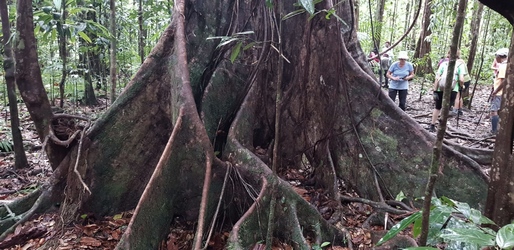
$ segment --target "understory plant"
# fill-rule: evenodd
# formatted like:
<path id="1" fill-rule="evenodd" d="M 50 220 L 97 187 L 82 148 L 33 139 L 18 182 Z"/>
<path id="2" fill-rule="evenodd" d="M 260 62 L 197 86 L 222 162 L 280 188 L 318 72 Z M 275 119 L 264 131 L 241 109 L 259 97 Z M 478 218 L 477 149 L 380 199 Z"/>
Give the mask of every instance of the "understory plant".
<path id="1" fill-rule="evenodd" d="M 455 201 L 446 197 L 442 197 L 438 199 L 433 199 L 430 214 L 428 241 L 427 244 L 431 246 L 435 246 L 439 244 L 445 244 L 447 249 L 479 250 L 485 247 L 492 247 L 496 249 L 512 249 L 514 246 L 514 224 L 508 224 L 495 231 L 484 225 L 496 225 L 493 221 L 482 215 L 480 211 L 471 207 L 466 203 Z M 382 237 L 376 245 L 379 246 L 396 236 L 401 231 L 412 225 L 412 231 L 413 237 L 418 237 L 421 232 L 422 211 L 418 211 L 407 217 L 398 223 Z M 430 247 L 414 247 L 409 249 L 438 249 Z"/>

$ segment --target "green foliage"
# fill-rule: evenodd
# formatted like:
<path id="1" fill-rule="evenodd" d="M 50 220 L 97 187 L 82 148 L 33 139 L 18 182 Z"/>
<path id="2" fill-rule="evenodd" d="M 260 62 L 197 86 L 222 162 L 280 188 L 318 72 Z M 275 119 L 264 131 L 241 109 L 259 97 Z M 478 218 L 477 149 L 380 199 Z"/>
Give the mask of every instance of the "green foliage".
<path id="1" fill-rule="evenodd" d="M 448 249 L 479 249 L 490 246 L 502 249 L 511 249 L 514 245 L 514 224 L 510 224 L 503 227 L 497 232 L 481 225 L 488 224 L 494 224 L 494 222 L 481 214 L 478 210 L 471 208 L 468 204 L 452 200 L 446 197 L 437 199 L 433 199 L 430 213 L 429 226 L 429 244 L 434 245 L 445 242 L 448 246 Z M 419 211 L 411 215 L 401 221 L 385 234 L 383 238 L 376 244 L 378 246 L 393 238 L 401 231 L 412 225 L 412 232 L 414 237 L 419 236 L 421 228 L 422 212 Z M 417 250 L 426 249 L 438 249 L 429 247 L 407 248 Z"/>
<path id="2" fill-rule="evenodd" d="M 208 40 L 217 39 L 221 39 L 219 45 L 218 43 L 217 48 L 222 48 L 220 47 L 226 46 L 234 42 L 237 44 L 232 48 L 231 56 L 230 54 L 230 60 L 233 64 L 235 60 L 236 60 L 240 53 L 242 48 L 243 42 L 249 43 L 244 47 L 243 46 L 243 51 L 248 49 L 252 47 L 256 43 L 252 42 L 247 42 L 250 40 L 247 36 L 255 33 L 252 31 L 245 31 L 243 32 L 238 32 L 231 36 L 222 36 L 210 37 L 206 39 Z"/>
<path id="3" fill-rule="evenodd" d="M 332 243 L 328 242 L 324 242 L 320 245 L 313 245 L 312 248 L 314 250 L 322 250 L 324 246 L 325 247 L 326 247 L 330 245 Z"/>
<path id="4" fill-rule="evenodd" d="M 0 140 L 0 152 L 9 152 L 13 151 L 13 146 L 11 142 L 7 139 L 4 139 Z"/>

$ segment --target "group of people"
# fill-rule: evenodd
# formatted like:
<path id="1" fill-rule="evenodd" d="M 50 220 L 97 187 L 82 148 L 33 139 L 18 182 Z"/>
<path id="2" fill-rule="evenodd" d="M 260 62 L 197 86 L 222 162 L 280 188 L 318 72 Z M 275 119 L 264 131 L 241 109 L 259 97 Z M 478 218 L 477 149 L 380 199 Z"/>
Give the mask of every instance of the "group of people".
<path id="1" fill-rule="evenodd" d="M 459 116 L 463 114 L 462 110 L 463 106 L 463 99 L 462 94 L 467 92 L 470 86 L 471 78 L 467 68 L 467 64 L 460 56 L 460 51 L 457 51 L 457 58 L 451 81 L 446 79 L 449 63 L 450 51 L 446 56 L 439 61 L 435 79 L 432 88 L 433 92 L 434 106 L 431 123 L 428 129 L 431 133 L 436 131 L 436 123 L 441 112 L 444 86 L 447 82 L 452 84 L 450 98 L 450 114 Z M 400 109 L 405 110 L 406 106 L 406 102 L 409 86 L 409 81 L 414 78 L 414 68 L 412 63 L 408 62 L 409 57 L 406 50 L 399 52 L 397 62 L 391 63 L 393 56 L 392 50 L 389 48 L 390 44 L 386 42 L 386 47 L 383 51 L 380 59 L 381 69 L 388 69 L 384 74 L 380 71 L 380 83 L 382 83 L 382 76 L 385 76 L 385 87 L 388 87 L 388 96 L 395 102 L 398 95 Z M 490 109 L 491 128 L 490 135 L 497 135 L 499 121 L 498 110 L 500 109 L 501 97 L 505 82 L 507 63 L 507 58 L 509 51 L 506 47 L 495 52 L 495 59 L 491 67 L 494 71 L 494 79 L 493 90 L 490 99 L 491 102 Z"/>
<path id="2" fill-rule="evenodd" d="M 467 69 L 467 64 L 460 56 L 460 51 L 457 51 L 457 59 L 452 77 L 449 81 L 451 84 L 450 104 L 451 114 L 459 116 L 463 114 L 462 111 L 463 104 L 462 93 L 468 89 L 469 87 L 471 79 Z M 436 74 L 435 80 L 432 87 L 435 106 L 432 113 L 431 123 L 429 129 L 430 132 L 435 132 L 435 125 L 441 112 L 444 86 L 447 82 L 446 79 L 449 62 L 450 51 L 448 52 L 445 58 L 440 60 Z"/>

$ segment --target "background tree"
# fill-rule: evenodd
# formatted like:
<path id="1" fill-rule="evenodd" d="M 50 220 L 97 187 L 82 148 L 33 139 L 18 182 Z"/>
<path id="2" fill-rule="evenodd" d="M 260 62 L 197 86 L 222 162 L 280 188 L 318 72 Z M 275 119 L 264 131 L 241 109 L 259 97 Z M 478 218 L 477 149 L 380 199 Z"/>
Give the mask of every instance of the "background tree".
<path id="1" fill-rule="evenodd" d="M 116 97 L 117 71 L 117 62 L 116 58 L 117 50 L 116 22 L 116 6 L 114 0 L 110 0 L 110 29 L 112 37 L 110 47 L 110 80 L 111 86 L 110 99 L 112 104 L 115 101 Z"/>
<path id="2" fill-rule="evenodd" d="M 511 223 L 514 218 L 514 211 L 513 207 L 514 203 L 511 197 L 514 195 L 514 187 L 512 183 L 514 176 L 514 172 L 512 169 L 512 161 L 514 158 L 513 152 L 514 152 L 513 144 L 514 140 L 514 114 L 508 111 L 514 109 L 514 101 L 511 97 L 514 92 L 514 34 L 511 39 L 508 61 L 509 61 L 506 78 L 502 84 L 505 86 L 503 91 L 500 115 L 500 129 L 497 138 L 505 138 L 505 140 L 500 140 L 496 142 L 494 151 L 489 183 L 487 201 L 485 209 L 485 215 L 492 219 L 499 227 Z M 514 25 L 514 5 L 512 2 L 506 3 L 500 11 L 498 3 L 485 0 L 481 0 L 481 2 L 491 7 L 507 18 L 512 25 Z"/>
<path id="3" fill-rule="evenodd" d="M 11 130 L 13 141 L 15 157 L 15 167 L 16 169 L 28 167 L 28 163 L 23 144 L 23 139 L 21 134 L 18 110 L 18 105 L 16 93 L 15 79 L 15 70 L 14 57 L 13 59 L 11 44 L 12 44 L 10 28 L 10 22 L 7 3 L 6 0 L 0 0 L 0 16 L 2 23 L 2 30 L 4 50 L 4 59 L 3 64 L 5 72 L 5 77 L 7 88 L 7 94 L 9 102 L 9 106 L 11 126 Z"/>
<path id="4" fill-rule="evenodd" d="M 450 97 L 452 89 L 452 83 L 455 67 L 456 67 L 457 53 L 464 23 L 464 19 L 467 0 L 459 0 L 457 12 L 450 49 L 449 60 L 445 86 L 444 89 L 441 117 L 441 122 L 437 131 L 437 139 L 433 147 L 432 159 L 429 172 L 427 184 L 424 195 L 421 231 L 419 239 L 419 244 L 422 246 L 426 246 L 429 232 L 429 225 L 432 202 L 432 198 L 434 195 L 435 185 L 437 180 L 440 176 L 441 170 L 441 151 L 443 146 L 444 134 L 445 134 L 450 104 Z"/>
<path id="5" fill-rule="evenodd" d="M 421 59 L 417 61 L 417 72 L 422 74 L 431 73 L 434 71 L 432 67 L 432 61 L 430 57 L 431 47 L 431 43 L 429 38 L 432 33 L 430 29 L 430 24 L 431 24 L 430 20 L 432 16 L 431 5 L 433 0 L 426 0 L 424 6 L 422 25 L 420 34 L 416 44 L 416 47 L 413 58 Z"/>

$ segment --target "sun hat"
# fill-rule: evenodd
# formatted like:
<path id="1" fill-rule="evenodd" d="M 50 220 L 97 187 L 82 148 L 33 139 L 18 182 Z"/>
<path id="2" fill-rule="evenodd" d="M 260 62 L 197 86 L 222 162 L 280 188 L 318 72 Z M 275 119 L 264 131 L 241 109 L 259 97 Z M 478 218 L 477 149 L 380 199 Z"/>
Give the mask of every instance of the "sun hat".
<path id="1" fill-rule="evenodd" d="M 498 49 L 495 54 L 497 56 L 508 56 L 509 50 L 508 48 L 500 48 L 502 49 Z"/>
<path id="2" fill-rule="evenodd" d="M 400 51 L 398 57 L 398 59 L 404 59 L 408 60 L 409 59 L 407 51 Z"/>

